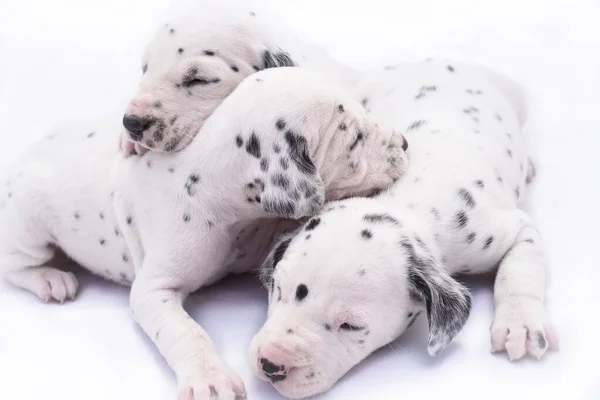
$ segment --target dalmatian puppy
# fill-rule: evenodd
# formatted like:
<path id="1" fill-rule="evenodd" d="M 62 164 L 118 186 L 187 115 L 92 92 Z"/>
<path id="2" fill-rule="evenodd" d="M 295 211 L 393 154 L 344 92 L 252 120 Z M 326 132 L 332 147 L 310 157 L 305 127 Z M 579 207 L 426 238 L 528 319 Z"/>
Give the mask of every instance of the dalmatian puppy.
<path id="1" fill-rule="evenodd" d="M 182 151 L 170 153 L 149 152 L 143 156 L 124 157 L 118 150 L 115 125 L 84 126 L 46 137 L 15 166 L 4 186 L 0 208 L 0 270 L 8 281 L 48 301 L 75 298 L 78 280 L 70 273 L 61 271 L 50 265 L 56 246 L 84 267 L 101 276 L 131 286 L 131 307 L 134 317 L 178 375 L 179 399 L 233 398 L 246 394 L 241 379 L 221 361 L 207 333 L 184 312 L 183 303 L 188 294 L 231 273 L 254 267 L 251 263 L 238 263 L 239 270 L 231 267 L 238 257 L 237 243 L 244 229 L 263 239 L 273 237 L 273 232 L 256 232 L 256 220 L 277 218 L 296 219 L 316 214 L 325 201 L 367 194 L 390 187 L 406 170 L 405 140 L 392 129 L 370 116 L 353 97 L 315 73 L 299 68 L 268 69 L 249 76 L 215 109 L 193 141 Z"/>
<path id="2" fill-rule="evenodd" d="M 286 33 L 273 21 L 268 9 L 251 7 L 248 2 L 202 0 L 180 1 L 170 6 L 163 20 L 167 22 L 158 28 L 143 54 L 142 61 L 142 77 L 136 92 L 127 106 L 123 120 L 124 129 L 120 140 L 123 151 L 127 154 L 142 154 L 147 151 L 166 152 L 178 151 L 189 144 L 204 122 L 225 97 L 229 95 L 246 76 L 267 68 L 297 66 L 318 71 L 333 81 L 345 85 L 351 85 L 357 78 L 356 72 L 332 59 L 321 47 Z"/>
<path id="3" fill-rule="evenodd" d="M 375 350 L 397 338 L 423 314 L 429 322 L 428 353 L 433 356 L 442 351 L 461 330 L 470 313 L 471 299 L 468 289 L 451 276 L 458 274 L 478 274 L 498 269 L 495 285 L 495 314 L 491 330 L 492 351 L 506 350 L 511 361 L 529 354 L 540 359 L 549 347 L 557 347 L 558 339 L 544 306 L 544 296 L 547 260 L 542 238 L 530 216 L 519 208 L 528 175 L 532 178 L 522 130 L 526 114 L 524 101 L 518 85 L 484 67 L 443 60 L 401 64 L 364 79 L 357 87 L 358 99 L 376 115 L 384 117 L 405 135 L 410 144 L 408 173 L 390 189 L 372 198 L 356 198 L 332 202 L 295 232 L 282 237 L 262 266 L 261 277 L 269 292 L 268 318 L 265 324 L 254 338 L 250 347 L 250 360 L 260 378 L 271 382 L 280 393 L 293 399 L 311 396 L 327 390 L 351 368 Z"/>

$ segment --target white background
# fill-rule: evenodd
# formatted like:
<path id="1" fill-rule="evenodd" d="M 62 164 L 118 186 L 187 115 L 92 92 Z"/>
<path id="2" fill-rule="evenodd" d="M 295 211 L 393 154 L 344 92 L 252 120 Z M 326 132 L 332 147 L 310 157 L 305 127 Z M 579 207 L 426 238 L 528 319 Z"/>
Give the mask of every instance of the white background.
<path id="1" fill-rule="evenodd" d="M 479 399 L 600 399 L 599 345 L 600 266 L 597 260 L 600 223 L 600 4 L 591 0 L 404 0 L 332 1 L 321 0 L 271 1 L 274 8 L 281 9 L 285 24 L 327 47 L 336 58 L 357 66 L 376 66 L 409 56 L 441 53 L 471 56 L 499 66 L 525 85 L 530 95 L 530 120 L 525 129 L 531 138 L 539 175 L 530 195 L 531 208 L 548 243 L 552 269 L 547 305 L 561 337 L 561 351 L 549 353 L 544 360 L 509 363 L 504 355 L 490 355 L 488 330 L 492 316 L 491 278 L 468 281 L 474 292 L 474 307 L 471 318 L 455 343 L 436 359 L 426 354 L 426 325 L 424 319 L 394 344 L 366 359 L 321 399 L 408 399 L 412 398 Z M 166 0 L 0 0 L 0 172 L 36 138 L 58 123 L 123 109 L 128 96 L 133 92 L 140 73 L 140 50 Z M 94 399 L 174 399 L 175 377 L 129 315 L 127 290 L 77 271 L 82 286 L 77 301 L 64 305 L 44 304 L 32 295 L 0 283 L 0 399 Z M 187 310 L 213 337 L 222 357 L 243 376 L 251 399 L 279 399 L 270 385 L 254 379 L 246 359 L 247 344 L 265 319 L 266 294 L 253 276 L 231 278 L 191 298 Z"/>

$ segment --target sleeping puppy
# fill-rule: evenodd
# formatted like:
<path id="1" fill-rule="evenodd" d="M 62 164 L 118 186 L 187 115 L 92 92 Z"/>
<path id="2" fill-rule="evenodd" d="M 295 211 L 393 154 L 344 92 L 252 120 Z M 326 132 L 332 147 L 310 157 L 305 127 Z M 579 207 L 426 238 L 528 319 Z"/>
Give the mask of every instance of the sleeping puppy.
<path id="1" fill-rule="evenodd" d="M 358 97 L 373 113 L 384 117 L 405 135 L 410 143 L 408 173 L 388 191 L 373 198 L 355 198 L 332 203 L 293 234 L 285 235 L 273 249 L 261 269 L 261 277 L 269 292 L 268 320 L 250 345 L 250 361 L 261 379 L 270 381 L 281 394 L 293 398 L 308 397 L 327 390 L 351 368 L 375 350 L 394 340 L 424 314 L 429 323 L 428 352 L 435 356 L 445 348 L 465 324 L 471 307 L 470 292 L 451 276 L 457 274 L 478 274 L 498 269 L 495 287 L 495 315 L 491 330 L 493 352 L 506 350 L 511 361 L 529 354 L 540 359 L 549 347 L 557 347 L 558 340 L 543 304 L 547 261 L 542 239 L 530 216 L 519 208 L 527 181 L 533 176 L 521 128 L 525 120 L 525 105 L 519 88 L 512 82 L 483 67 L 431 60 L 426 62 L 403 64 L 364 80 L 357 89 Z"/>
<path id="2" fill-rule="evenodd" d="M 57 247 L 91 272 L 131 287 L 131 306 L 134 317 L 177 374 L 180 399 L 206 399 L 212 394 L 223 400 L 246 394 L 241 379 L 222 362 L 205 331 L 184 312 L 183 302 L 188 294 L 231 273 L 252 269 L 253 263 L 236 263 L 244 230 L 257 237 L 270 238 L 275 232 L 256 232 L 256 221 L 267 218 L 301 218 L 317 213 L 325 201 L 356 195 L 366 195 L 387 188 L 406 171 L 405 139 L 365 112 L 352 96 L 313 73 L 299 68 L 266 69 L 245 79 L 207 119 L 197 137 L 183 150 L 169 154 L 150 152 L 142 157 L 123 157 L 117 150 L 117 128 L 113 125 L 85 125 L 46 137 L 14 166 L 0 194 L 0 271 L 7 280 L 47 301 L 74 298 L 78 282 L 72 273 L 60 271 L 49 264 Z"/>
<path id="3" fill-rule="evenodd" d="M 160 152 L 171 152 L 180 150 L 189 144 L 204 122 L 225 97 L 229 95 L 246 76 L 267 68 L 295 66 L 316 70 L 333 81 L 346 85 L 355 81 L 357 75 L 353 70 L 331 59 L 325 51 L 316 45 L 301 40 L 285 32 L 269 18 L 268 10 L 251 7 L 248 1 L 180 0 L 169 7 L 164 19 L 165 23 L 159 27 L 143 53 L 141 67 L 143 74 L 137 90 L 128 105 L 123 118 L 124 131 L 120 141 L 125 154 L 137 153 L 142 154 L 149 150 Z"/>

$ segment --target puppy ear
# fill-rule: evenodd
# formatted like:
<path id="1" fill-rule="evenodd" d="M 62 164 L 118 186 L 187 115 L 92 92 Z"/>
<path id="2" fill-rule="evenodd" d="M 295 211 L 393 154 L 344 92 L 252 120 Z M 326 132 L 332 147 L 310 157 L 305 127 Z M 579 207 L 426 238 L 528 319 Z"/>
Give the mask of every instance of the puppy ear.
<path id="1" fill-rule="evenodd" d="M 417 241 L 417 248 L 406 238 L 401 241 L 401 245 L 407 254 L 408 258 L 408 277 L 409 283 L 412 288 L 411 296 L 424 301 L 426 308 L 429 326 L 428 351 L 431 356 L 435 356 L 447 346 L 464 325 L 469 315 L 471 307 L 471 296 L 468 289 L 452 278 L 444 269 L 440 263 L 436 261 L 422 241 Z"/>
<path id="2" fill-rule="evenodd" d="M 275 245 L 274 245 L 262 264 L 259 271 L 259 278 L 264 287 L 268 288 L 270 294 L 273 290 L 274 281 L 273 277 L 276 267 L 283 257 L 297 231 L 298 230 L 282 235 Z"/>
<path id="3" fill-rule="evenodd" d="M 263 54 L 263 61 L 266 68 L 289 67 L 295 67 L 297 64 L 293 61 L 288 53 L 280 49 L 278 49 L 275 51 L 266 50 Z"/>
<path id="4" fill-rule="evenodd" d="M 264 211 L 277 214 L 282 217 L 294 219 L 315 215 L 322 207 L 325 200 L 324 184 L 311 159 L 307 142 L 304 137 L 288 129 L 284 135 L 285 145 L 275 148 L 269 158 L 277 165 L 268 168 L 268 181 L 261 196 L 261 201 Z"/>

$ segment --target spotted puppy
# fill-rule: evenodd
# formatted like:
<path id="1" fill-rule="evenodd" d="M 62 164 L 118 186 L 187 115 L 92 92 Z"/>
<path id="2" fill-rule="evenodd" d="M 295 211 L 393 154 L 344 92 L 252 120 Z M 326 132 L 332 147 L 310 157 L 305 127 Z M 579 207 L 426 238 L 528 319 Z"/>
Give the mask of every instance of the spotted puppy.
<path id="1" fill-rule="evenodd" d="M 131 307 L 135 318 L 177 374 L 180 399 L 206 399 L 212 393 L 222 400 L 245 394 L 243 382 L 219 358 L 206 332 L 187 315 L 182 305 L 188 294 L 232 272 L 241 272 L 254 266 L 250 263 L 240 263 L 237 270 L 231 267 L 237 257 L 237 243 L 243 230 L 249 230 L 261 218 L 299 218 L 316 214 L 325 201 L 355 195 L 364 195 L 389 187 L 406 170 L 405 140 L 391 129 L 377 122 L 348 94 L 308 71 L 298 68 L 279 68 L 262 71 L 247 78 L 213 113 L 194 140 L 182 151 L 169 154 L 150 152 L 144 156 L 124 158 L 118 153 L 114 125 L 81 127 L 46 138 L 17 163 L 4 186 L 0 208 L 0 270 L 12 284 L 32 292 L 44 300 L 74 298 L 78 282 L 71 273 L 60 271 L 49 264 L 56 246 L 90 271 L 126 285 L 131 284 Z M 261 237 L 270 238 L 274 233 L 263 232 Z"/>
<path id="2" fill-rule="evenodd" d="M 406 176 L 389 190 L 373 198 L 356 198 L 331 203 L 318 215 L 293 234 L 284 236 L 274 248 L 262 268 L 261 277 L 269 291 L 268 320 L 251 343 L 250 356 L 258 377 L 270 381 L 281 394 L 293 398 L 311 396 L 327 390 L 352 367 L 372 352 L 398 337 L 423 313 L 429 321 L 428 352 L 434 356 L 444 349 L 465 324 L 471 308 L 470 292 L 451 276 L 457 274 L 478 274 L 498 269 L 495 287 L 495 315 L 491 330 L 493 351 L 507 350 L 510 361 L 519 359 L 528 353 L 539 359 L 549 347 L 557 347 L 558 340 L 543 304 L 547 261 L 542 239 L 530 216 L 519 208 L 529 170 L 526 148 L 521 128 L 525 120 L 525 106 L 519 87 L 484 67 L 458 64 L 443 60 L 400 65 L 364 80 L 357 89 L 359 98 L 375 114 L 383 116 L 408 137 L 410 164 Z"/>
<path id="3" fill-rule="evenodd" d="M 180 1 L 168 8 L 164 19 L 165 23 L 158 28 L 143 54 L 141 66 L 143 74 L 136 92 L 127 107 L 123 120 L 124 130 L 121 139 L 122 148 L 126 154 L 136 153 L 141 154 L 149 150 L 160 152 L 171 152 L 180 150 L 189 144 L 204 122 L 225 97 L 229 95 L 246 76 L 267 68 L 297 66 L 318 71 L 332 80 L 345 85 L 354 82 L 356 75 L 354 71 L 331 59 L 325 51 L 316 45 L 302 40 L 285 32 L 265 14 L 268 10 L 251 9 L 248 2 L 198 0 Z"/>

